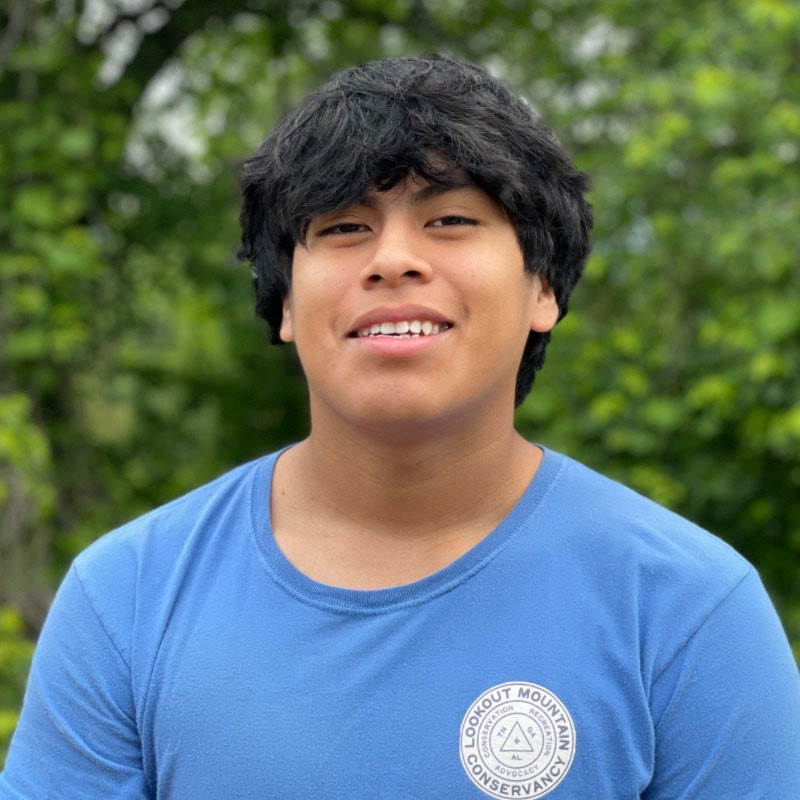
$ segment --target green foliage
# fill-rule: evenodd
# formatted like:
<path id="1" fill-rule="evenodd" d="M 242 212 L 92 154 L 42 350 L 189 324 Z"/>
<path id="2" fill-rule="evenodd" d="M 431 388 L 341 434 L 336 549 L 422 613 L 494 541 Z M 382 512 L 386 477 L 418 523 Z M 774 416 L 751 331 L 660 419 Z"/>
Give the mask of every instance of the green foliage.
<path id="1" fill-rule="evenodd" d="M 756 564 L 780 610 L 795 647 L 800 639 L 800 435 L 800 330 L 797 234 L 800 224 L 800 197 L 797 176 L 800 82 L 796 66 L 800 10 L 791 2 L 734 2 L 712 11 L 709 5 L 669 3 L 642 14 L 606 3 L 604 10 L 616 26 L 577 83 L 549 88 L 551 107 L 546 113 L 594 181 L 593 201 L 598 216 L 595 251 L 565 323 L 556 330 L 547 363 L 534 393 L 518 414 L 522 429 L 545 431 L 545 439 L 721 535 Z M 570 92 L 580 110 L 556 101 Z"/>
<path id="2" fill-rule="evenodd" d="M 798 263 L 800 123 L 799 6 L 790 0 L 627 2 L 620 0 L 291 0 L 235 2 L 192 0 L 98 20 L 66 3 L 11 1 L 4 12 L 0 66 L 0 237 L 0 605 L 0 742 L 13 725 L 30 648 L 56 585 L 72 557 L 98 535 L 250 458 L 306 434 L 305 384 L 291 349 L 268 347 L 266 326 L 253 318 L 248 270 L 237 262 L 237 166 L 282 113 L 335 69 L 376 57 L 448 51 L 478 60 L 522 90 L 591 178 L 597 221 L 594 252 L 567 316 L 554 333 L 545 368 L 517 415 L 518 429 L 623 481 L 727 539 L 759 568 L 800 656 L 800 332 Z"/>
<path id="3" fill-rule="evenodd" d="M 17 723 L 19 710 L 21 705 L 34 646 L 24 635 L 22 619 L 18 610 L 11 606 L 2 606 L 0 610 L 0 765 L 4 762 L 10 740 Z"/>

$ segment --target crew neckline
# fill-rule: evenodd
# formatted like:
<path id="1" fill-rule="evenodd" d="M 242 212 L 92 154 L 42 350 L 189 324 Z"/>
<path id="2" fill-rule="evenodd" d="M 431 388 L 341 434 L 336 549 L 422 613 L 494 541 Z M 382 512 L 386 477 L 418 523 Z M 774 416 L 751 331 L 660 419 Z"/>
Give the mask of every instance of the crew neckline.
<path id="1" fill-rule="evenodd" d="M 303 602 L 328 609 L 357 614 L 379 614 L 422 603 L 451 590 L 478 572 L 502 550 L 529 519 L 536 515 L 542 501 L 552 487 L 566 460 L 565 456 L 536 443 L 544 453 L 538 469 L 517 502 L 502 521 L 483 539 L 447 566 L 419 580 L 394 587 L 375 589 L 354 589 L 325 584 L 312 579 L 292 564 L 277 544 L 271 525 L 271 491 L 275 464 L 282 453 L 297 444 L 292 443 L 257 460 L 250 497 L 252 528 L 257 550 L 268 573 L 281 587 Z"/>

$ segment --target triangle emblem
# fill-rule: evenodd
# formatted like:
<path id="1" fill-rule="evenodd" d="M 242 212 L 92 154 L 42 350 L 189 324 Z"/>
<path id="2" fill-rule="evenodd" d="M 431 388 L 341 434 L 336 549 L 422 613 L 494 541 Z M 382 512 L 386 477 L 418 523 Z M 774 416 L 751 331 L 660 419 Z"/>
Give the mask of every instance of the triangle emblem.
<path id="1" fill-rule="evenodd" d="M 500 749 L 503 752 L 533 752 L 533 748 L 530 741 L 523 730 L 519 722 L 516 722 Z"/>

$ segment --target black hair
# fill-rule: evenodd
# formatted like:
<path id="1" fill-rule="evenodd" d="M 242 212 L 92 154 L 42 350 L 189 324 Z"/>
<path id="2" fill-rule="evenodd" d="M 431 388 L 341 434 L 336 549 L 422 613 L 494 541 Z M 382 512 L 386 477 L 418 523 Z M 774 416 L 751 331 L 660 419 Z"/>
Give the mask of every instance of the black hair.
<path id="1" fill-rule="evenodd" d="M 589 253 L 593 213 L 583 194 L 589 187 L 588 177 L 575 168 L 549 128 L 510 89 L 476 65 L 451 56 L 435 55 L 424 58 L 398 58 L 371 62 L 344 71 L 305 98 L 297 109 L 281 120 L 244 165 L 242 176 L 241 245 L 238 256 L 252 263 L 257 315 L 269 322 L 272 343 L 279 344 L 283 301 L 290 289 L 294 245 L 305 242 L 306 227 L 313 217 L 358 203 L 370 189 L 388 190 L 413 172 L 431 183 L 447 185 L 455 169 L 466 171 L 473 182 L 503 207 L 515 227 L 527 272 L 540 275 L 552 286 L 561 319 L 567 312 L 567 301 L 582 272 Z M 516 381 L 515 408 L 531 390 L 536 371 L 542 367 L 550 332 L 529 333 Z"/>

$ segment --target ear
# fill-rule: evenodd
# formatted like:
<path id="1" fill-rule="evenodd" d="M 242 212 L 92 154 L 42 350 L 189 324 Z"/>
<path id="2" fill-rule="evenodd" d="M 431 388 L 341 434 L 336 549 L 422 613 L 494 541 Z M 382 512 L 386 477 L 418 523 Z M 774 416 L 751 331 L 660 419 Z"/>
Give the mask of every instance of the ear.
<path id="1" fill-rule="evenodd" d="M 282 341 L 286 343 L 294 341 L 294 331 L 292 307 L 290 294 L 288 292 L 283 301 L 281 327 L 280 325 L 279 336 Z"/>
<path id="2" fill-rule="evenodd" d="M 545 277 L 534 274 L 531 281 L 530 326 L 531 331 L 544 332 L 551 330 L 557 322 L 559 311 L 554 292 Z"/>

